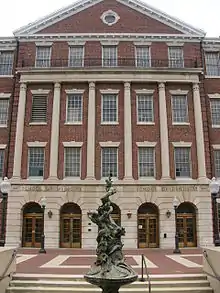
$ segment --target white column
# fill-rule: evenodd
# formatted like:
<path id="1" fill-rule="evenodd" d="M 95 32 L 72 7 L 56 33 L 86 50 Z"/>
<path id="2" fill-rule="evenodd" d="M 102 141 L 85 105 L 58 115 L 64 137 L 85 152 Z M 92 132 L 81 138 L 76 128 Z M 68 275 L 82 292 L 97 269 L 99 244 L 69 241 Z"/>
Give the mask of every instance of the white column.
<path id="1" fill-rule="evenodd" d="M 96 113 L 95 108 L 96 110 L 95 101 L 95 83 L 90 81 L 89 86 L 89 92 L 88 111 L 88 120 L 87 139 L 87 179 L 95 179 L 95 121 Z"/>
<path id="2" fill-rule="evenodd" d="M 24 129 L 25 108 L 26 104 L 26 93 L 27 87 L 25 83 L 21 83 L 20 86 L 19 102 L 18 106 L 18 110 L 16 126 L 16 133 L 15 144 L 14 159 L 13 174 L 13 178 L 16 179 L 20 179 L 21 175 L 21 168 L 22 152 Z"/>
<path id="3" fill-rule="evenodd" d="M 161 155 L 162 175 L 162 179 L 169 179 L 170 177 L 170 169 L 169 150 L 168 132 L 167 115 L 166 99 L 165 84 L 161 82 L 158 86 L 159 92 L 159 109 L 160 129 L 160 133 L 161 151 Z"/>
<path id="4" fill-rule="evenodd" d="M 50 150 L 50 165 L 49 178 L 52 179 L 57 179 L 58 158 L 59 146 L 59 132 L 60 112 L 60 95 L 61 95 L 60 91 L 61 87 L 60 83 L 56 83 L 55 82 L 54 87 L 53 107 L 52 116 L 51 137 Z"/>
<path id="5" fill-rule="evenodd" d="M 124 86 L 124 166 L 125 172 L 124 179 L 126 180 L 133 179 L 132 172 L 132 135 L 131 116 L 131 92 L 130 83 L 125 81 Z"/>
<path id="6" fill-rule="evenodd" d="M 198 179 L 202 179 L 206 178 L 206 169 L 205 156 L 204 139 L 203 124 L 202 115 L 201 104 L 199 86 L 196 82 L 196 84 L 193 84 L 193 93 L 194 109 L 195 121 L 196 141 L 197 152 L 198 168 Z"/>

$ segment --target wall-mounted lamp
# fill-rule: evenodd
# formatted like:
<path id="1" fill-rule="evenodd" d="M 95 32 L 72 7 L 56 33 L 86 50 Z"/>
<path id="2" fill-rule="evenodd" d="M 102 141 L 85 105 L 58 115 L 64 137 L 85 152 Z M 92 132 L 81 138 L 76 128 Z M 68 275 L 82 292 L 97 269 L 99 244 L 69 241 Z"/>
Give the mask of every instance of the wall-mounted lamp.
<path id="1" fill-rule="evenodd" d="M 127 217 L 130 219 L 132 215 L 131 211 L 129 210 L 127 213 Z"/>
<path id="2" fill-rule="evenodd" d="M 48 217 L 51 218 L 52 218 L 53 213 L 50 209 L 48 212 Z"/>
<path id="3" fill-rule="evenodd" d="M 170 218 L 171 214 L 171 211 L 169 210 L 167 210 L 166 214 L 167 218 Z"/>

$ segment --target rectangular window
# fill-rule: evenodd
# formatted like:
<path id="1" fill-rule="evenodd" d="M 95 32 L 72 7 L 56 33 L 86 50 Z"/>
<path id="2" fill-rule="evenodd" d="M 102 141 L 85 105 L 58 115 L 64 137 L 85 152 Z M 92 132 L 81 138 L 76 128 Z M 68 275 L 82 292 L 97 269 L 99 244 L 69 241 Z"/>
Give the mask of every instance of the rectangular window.
<path id="1" fill-rule="evenodd" d="M 66 147 L 64 152 L 65 154 L 65 172 L 64 176 L 67 177 L 80 177 L 81 163 L 81 148 L 79 147 Z"/>
<path id="2" fill-rule="evenodd" d="M 169 56 L 169 67 L 174 68 L 183 68 L 184 66 L 184 65 L 183 48 L 181 47 L 170 47 L 168 48 Z"/>
<path id="3" fill-rule="evenodd" d="M 29 169 L 28 167 L 29 173 L 28 171 L 29 177 L 43 177 L 44 173 L 44 167 L 45 153 L 44 155 L 45 150 L 44 147 L 29 147 Z"/>
<path id="4" fill-rule="evenodd" d="M 103 57 L 102 63 L 104 67 L 117 67 L 118 62 L 117 57 L 117 47 L 115 46 L 103 46 L 102 49 L 102 59 Z"/>
<path id="5" fill-rule="evenodd" d="M 6 152 L 2 149 L 0 149 L 0 178 L 3 178 L 4 166 L 4 152 Z"/>
<path id="6" fill-rule="evenodd" d="M 0 76 L 3 75 L 12 75 L 13 64 L 14 54 L 13 52 L 0 52 Z"/>
<path id="7" fill-rule="evenodd" d="M 175 147 L 174 151 L 175 155 L 175 167 L 176 177 L 187 177 L 187 178 L 191 177 L 191 166 L 190 161 L 191 163 L 190 152 L 190 148 L 188 147 Z"/>
<path id="8" fill-rule="evenodd" d="M 82 123 L 83 109 L 83 98 L 82 94 L 68 94 L 67 97 L 67 113 L 66 122 L 69 123 Z"/>
<path id="9" fill-rule="evenodd" d="M 220 150 L 214 150 L 214 162 L 215 172 L 215 176 L 216 178 L 220 178 Z"/>
<path id="10" fill-rule="evenodd" d="M 138 153 L 139 171 L 139 177 L 154 177 L 155 175 L 155 149 L 152 147 L 139 147 L 138 149 Z"/>
<path id="11" fill-rule="evenodd" d="M 9 103 L 9 99 L 4 99 L 0 98 L 0 125 L 2 125 L 7 126 L 8 118 L 8 113 Z"/>
<path id="12" fill-rule="evenodd" d="M 172 98 L 172 119 L 173 123 L 187 123 L 188 121 L 188 111 L 187 96 L 185 95 L 173 95 Z"/>
<path id="13" fill-rule="evenodd" d="M 47 96 L 38 96 L 36 95 L 32 97 L 32 107 L 31 122 L 36 123 L 42 123 L 47 122 Z"/>
<path id="14" fill-rule="evenodd" d="M 70 47 L 69 48 L 69 67 L 83 67 L 84 62 L 83 58 L 84 52 L 84 47 L 82 46 L 72 46 Z"/>
<path id="15" fill-rule="evenodd" d="M 205 54 L 206 70 L 206 74 L 209 76 L 220 76 L 220 56 L 219 52 L 206 52 Z"/>
<path id="16" fill-rule="evenodd" d="M 211 99 L 210 102 L 211 111 L 212 125 L 213 127 L 218 126 L 219 128 L 220 124 L 220 99 Z"/>
<path id="17" fill-rule="evenodd" d="M 40 47 L 36 47 L 36 67 L 50 67 L 51 63 L 51 47 L 49 46 L 38 46 Z"/>
<path id="18" fill-rule="evenodd" d="M 118 149 L 115 147 L 105 147 L 103 148 L 102 149 L 102 177 L 108 177 L 111 172 L 113 178 L 118 176 Z"/>
<path id="19" fill-rule="evenodd" d="M 108 124 L 114 123 L 118 121 L 118 99 L 117 94 L 103 94 L 102 97 L 102 123 L 110 123 Z"/>
<path id="20" fill-rule="evenodd" d="M 136 66 L 139 67 L 149 68 L 151 66 L 150 59 L 150 48 L 145 46 L 141 47 L 140 45 L 140 47 L 136 47 Z"/>
<path id="21" fill-rule="evenodd" d="M 137 122 L 145 124 L 143 123 L 153 122 L 154 120 L 154 114 L 153 101 L 153 97 L 152 95 L 144 94 L 138 94 L 137 97 Z"/>

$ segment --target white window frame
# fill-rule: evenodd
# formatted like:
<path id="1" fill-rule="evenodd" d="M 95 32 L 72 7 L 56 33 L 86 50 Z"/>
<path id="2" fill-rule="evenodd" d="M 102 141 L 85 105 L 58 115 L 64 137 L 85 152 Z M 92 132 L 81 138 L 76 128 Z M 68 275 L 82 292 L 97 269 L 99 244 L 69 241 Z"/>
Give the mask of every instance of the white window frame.
<path id="1" fill-rule="evenodd" d="M 219 178 L 216 173 L 216 169 L 215 158 L 215 151 L 219 151 L 220 153 L 220 144 L 217 145 L 217 144 L 213 145 L 212 144 L 213 152 L 214 166 L 215 172 L 214 176 L 219 180 L 220 179 L 220 175 Z"/>
<path id="2" fill-rule="evenodd" d="M 0 93 L 0 100 L 2 99 L 6 100 L 7 98 L 8 102 L 8 108 L 7 119 L 7 123 L 5 124 L 0 124 L 0 128 L 7 128 L 8 124 L 8 120 L 9 116 L 8 118 L 9 112 L 10 102 L 11 94 L 9 93 Z"/>
<path id="3" fill-rule="evenodd" d="M 155 125 L 155 120 L 154 107 L 155 109 L 154 104 L 154 92 L 156 91 L 152 90 L 145 89 L 141 89 L 139 90 L 135 90 L 136 94 L 136 114 L 137 120 L 136 118 L 137 124 L 138 125 Z M 147 95 L 152 97 L 152 122 L 139 121 L 138 118 L 139 117 L 138 112 L 138 96 L 141 95 Z"/>
<path id="4" fill-rule="evenodd" d="M 103 172 L 102 173 L 103 165 L 103 155 L 102 150 L 105 148 L 115 148 L 117 152 L 117 177 L 113 176 L 112 179 L 117 180 L 118 180 L 119 172 L 119 159 L 118 155 L 120 142 L 113 142 L 110 141 L 106 142 L 101 142 L 99 143 L 101 148 L 101 178 L 103 179 L 107 178 L 102 176 Z"/>
<path id="5" fill-rule="evenodd" d="M 148 69 L 146 68 L 151 68 L 152 64 L 151 50 L 151 46 L 149 45 L 144 44 L 142 45 L 137 43 L 135 46 L 135 66 L 139 68 L 143 68 Z M 148 48 L 149 52 L 149 65 L 148 67 L 146 66 L 147 67 L 143 66 L 138 66 L 138 61 L 137 50 L 138 46 L 140 48 Z"/>
<path id="6" fill-rule="evenodd" d="M 212 128 L 220 128 L 220 124 L 213 124 L 212 111 L 212 101 L 216 99 L 217 100 L 218 100 L 220 104 L 220 94 L 218 93 L 214 93 L 216 94 L 208 94 L 210 101 L 210 111 L 212 126 Z"/>
<path id="7" fill-rule="evenodd" d="M 118 46 L 114 43 L 107 44 L 103 43 L 102 44 L 102 67 L 107 68 L 114 68 L 118 67 Z M 111 65 L 105 65 L 104 62 L 105 64 L 104 59 L 104 48 L 106 47 L 114 47 L 116 52 L 115 57 L 115 61 L 113 62 L 115 62 L 113 66 Z M 111 58 L 108 59 L 111 60 Z"/>
<path id="8" fill-rule="evenodd" d="M 192 153 L 192 143 L 190 142 L 185 142 L 182 141 L 178 142 L 172 142 L 174 154 L 174 159 L 173 157 L 174 163 L 175 175 L 175 179 L 178 180 L 192 180 L 192 161 L 191 163 L 192 156 L 191 151 Z M 190 150 L 189 159 L 190 165 L 189 163 L 190 169 L 190 176 L 188 177 L 176 177 L 176 169 L 175 152 L 175 148 L 186 148 Z"/>
<path id="9" fill-rule="evenodd" d="M 85 42 L 79 43 L 75 43 L 69 42 L 68 45 L 69 43 L 68 59 L 68 67 L 77 68 L 82 68 L 84 67 L 85 51 Z M 82 48 L 82 59 L 81 66 L 71 66 L 70 63 L 70 54 L 71 48 L 75 47 L 73 48 L 78 47 Z"/>
<path id="10" fill-rule="evenodd" d="M 169 68 L 178 69 L 183 69 L 185 67 L 184 60 L 184 49 L 182 45 L 174 45 L 170 44 L 168 47 L 168 56 L 169 64 Z M 181 56 L 182 54 L 181 58 L 182 56 L 182 63 L 181 65 L 183 66 L 173 66 L 173 64 L 174 64 L 176 60 L 175 59 L 171 60 L 170 51 L 171 50 L 175 48 L 182 49 Z"/>
<path id="11" fill-rule="evenodd" d="M 7 146 L 6 144 L 0 144 L 0 151 L 3 151 L 3 163 L 2 174 L 0 174 L 0 182 L 3 178 L 4 174 L 5 169 L 4 171 L 5 156 L 5 150 Z"/>
<path id="12" fill-rule="evenodd" d="M 27 178 L 30 180 L 39 180 L 43 181 L 44 180 L 45 172 L 45 164 L 46 160 L 45 151 L 47 143 L 48 142 L 42 142 L 37 141 L 33 142 L 27 142 L 28 150 L 28 159 Z M 44 152 L 44 161 L 43 176 L 29 176 L 29 170 L 30 154 L 30 148 L 35 148 L 35 147 L 39 148 L 43 148 Z"/>
<path id="13" fill-rule="evenodd" d="M 52 43 L 34 43 L 36 44 L 35 63 L 35 68 L 49 68 L 51 67 L 51 63 L 52 49 Z M 50 51 L 49 52 L 48 66 L 37 66 L 37 52 L 38 48 L 42 48 L 41 47 L 45 48 L 45 47 L 49 48 Z"/>
<path id="14" fill-rule="evenodd" d="M 152 142 L 144 141 L 142 142 L 136 142 L 137 148 L 138 164 L 138 180 L 156 180 L 156 148 L 157 142 Z M 153 157 L 154 155 L 154 176 L 140 176 L 140 171 L 139 150 L 141 148 L 153 148 L 154 152 Z"/>
<path id="15" fill-rule="evenodd" d="M 14 61 L 15 57 L 14 56 L 14 51 L 9 49 L 5 50 L 6 49 L 0 49 L 0 55 L 3 54 L 8 53 L 12 54 L 12 63 L 11 74 L 0 74 L 0 77 L 6 78 L 4 77 L 9 77 L 13 76 L 13 75 L 12 71 L 13 73 Z M 1 62 L 0 65 L 1 67 Z"/>
<path id="16" fill-rule="evenodd" d="M 119 123 L 119 109 L 118 105 L 119 101 L 119 90 L 112 89 L 109 89 L 105 90 L 100 90 L 101 96 L 101 124 L 104 125 L 118 125 Z M 103 96 L 106 95 L 111 95 L 111 94 L 116 96 L 116 121 L 111 121 L 113 122 L 109 121 L 110 122 L 106 121 L 103 121 Z"/>
<path id="17" fill-rule="evenodd" d="M 71 141 L 69 142 L 63 142 L 64 155 L 64 159 L 63 174 L 63 179 L 66 180 L 70 180 L 68 179 L 74 180 L 78 180 L 76 179 L 80 180 L 82 175 L 82 150 L 83 142 L 79 142 Z M 65 169 L 66 165 L 65 150 L 67 148 L 80 148 L 80 168 L 79 173 L 80 171 L 80 176 L 65 176 Z"/>
<path id="18" fill-rule="evenodd" d="M 65 125 L 82 125 L 83 123 L 83 116 L 84 108 L 83 110 L 84 104 L 84 94 L 85 90 L 83 89 L 67 89 L 65 90 L 66 94 L 66 112 L 65 121 Z M 80 121 L 73 121 L 69 122 L 67 121 L 68 113 L 68 103 L 69 95 L 75 95 L 73 94 L 77 95 L 81 95 L 81 114 L 82 120 Z"/>
<path id="19" fill-rule="evenodd" d="M 188 95 L 189 91 L 180 90 L 180 89 L 178 90 L 172 90 L 170 91 L 171 97 L 171 103 L 172 119 L 172 125 L 190 125 L 189 116 L 189 112 Z M 184 96 L 186 99 L 186 103 L 187 107 L 186 112 L 186 118 L 187 118 L 185 122 L 177 122 L 173 121 L 173 100 L 175 97 L 176 96 Z"/>
<path id="20" fill-rule="evenodd" d="M 220 53 L 220 48 L 215 50 L 204 49 L 205 53 L 205 62 L 206 76 L 204 77 L 209 78 L 220 78 Z M 219 66 L 217 63 L 216 66 L 217 70 L 219 73 L 219 74 L 216 75 L 208 74 L 207 67 L 207 55 L 210 54 L 215 54 L 217 55 L 218 53 L 219 62 Z"/>

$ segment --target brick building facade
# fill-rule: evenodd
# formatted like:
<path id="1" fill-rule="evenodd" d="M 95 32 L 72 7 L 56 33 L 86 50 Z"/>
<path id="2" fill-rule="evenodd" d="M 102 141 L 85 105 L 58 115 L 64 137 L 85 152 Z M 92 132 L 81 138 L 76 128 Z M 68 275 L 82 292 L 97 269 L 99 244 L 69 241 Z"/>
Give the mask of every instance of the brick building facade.
<path id="1" fill-rule="evenodd" d="M 203 31 L 196 29 L 153 8 L 135 1 L 115 0 L 78 2 L 45 18 L 35 22 L 14 32 L 14 37 L 6 40 L 0 38 L 0 69 L 4 70 L 4 59 L 7 65 L 9 59 L 4 56 L 5 52 L 13 52 L 13 65 L 8 78 L 3 71 L 0 80 L 1 123 L 6 116 L 9 123 L 0 128 L 0 150 L 4 155 L 2 173 L 11 179 L 12 187 L 8 199 L 6 245 L 39 246 L 42 226 L 41 198 L 46 197 L 45 237 L 46 247 L 95 247 L 97 231 L 87 216 L 88 211 L 98 207 L 100 197 L 104 191 L 104 180 L 111 171 L 118 192 L 113 199 L 114 204 L 113 217 L 123 225 L 127 231 L 124 241 L 126 248 L 153 247 L 172 248 L 174 243 L 175 225 L 173 198 L 178 198 L 177 223 L 181 247 L 200 246 L 213 243 L 211 198 L 208 183 L 212 176 L 220 177 L 220 144 L 218 140 L 220 93 L 218 57 L 220 41 L 206 38 Z M 9 102 L 8 115 L 4 114 L 5 98 Z"/>

